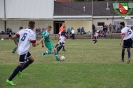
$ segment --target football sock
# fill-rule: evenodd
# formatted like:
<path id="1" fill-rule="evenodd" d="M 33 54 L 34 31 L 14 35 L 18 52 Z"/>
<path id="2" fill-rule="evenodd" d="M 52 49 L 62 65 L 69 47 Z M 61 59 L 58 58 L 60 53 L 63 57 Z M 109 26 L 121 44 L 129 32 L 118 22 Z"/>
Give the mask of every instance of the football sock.
<path id="1" fill-rule="evenodd" d="M 48 54 L 53 54 L 51 52 L 53 51 L 48 51 Z"/>
<path id="2" fill-rule="evenodd" d="M 122 49 L 122 60 L 124 60 L 125 50 L 126 49 Z"/>
<path id="3" fill-rule="evenodd" d="M 56 44 L 55 49 L 58 45 L 60 44 Z"/>
<path id="4" fill-rule="evenodd" d="M 17 66 L 10 77 L 9 78 L 8 80 L 11 81 L 18 73 L 22 68 L 21 66 Z"/>
<path id="5" fill-rule="evenodd" d="M 128 54 L 128 59 L 130 59 L 131 55 L 130 50 L 127 50 Z"/>
<path id="6" fill-rule="evenodd" d="M 17 47 L 18 46 L 14 47 L 13 52 L 15 52 L 17 48 Z"/>
<path id="7" fill-rule="evenodd" d="M 61 60 L 59 59 L 57 51 L 55 51 L 54 54 L 56 58 L 57 61 Z"/>
<path id="8" fill-rule="evenodd" d="M 61 45 L 57 48 L 57 52 L 59 52 L 63 45 Z"/>
<path id="9" fill-rule="evenodd" d="M 45 54 L 49 54 L 51 53 L 47 51 L 42 53 L 44 53 L 44 56 Z"/>
<path id="10" fill-rule="evenodd" d="M 96 44 L 97 40 L 95 40 L 94 44 Z"/>
<path id="11" fill-rule="evenodd" d="M 22 71 L 23 70 L 28 67 L 28 66 L 34 62 L 34 60 L 30 60 L 26 62 L 20 71 L 21 73 Z"/>

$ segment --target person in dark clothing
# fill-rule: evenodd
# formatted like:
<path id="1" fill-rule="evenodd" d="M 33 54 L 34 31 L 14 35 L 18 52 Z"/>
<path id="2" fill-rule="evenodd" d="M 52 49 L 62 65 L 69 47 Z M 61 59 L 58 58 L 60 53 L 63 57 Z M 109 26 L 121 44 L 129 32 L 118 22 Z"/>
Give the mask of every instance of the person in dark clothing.
<path id="1" fill-rule="evenodd" d="M 11 39 L 12 35 L 12 30 L 9 30 L 9 41 Z"/>
<path id="2" fill-rule="evenodd" d="M 96 29 L 94 23 L 92 26 L 93 36 L 95 33 Z"/>

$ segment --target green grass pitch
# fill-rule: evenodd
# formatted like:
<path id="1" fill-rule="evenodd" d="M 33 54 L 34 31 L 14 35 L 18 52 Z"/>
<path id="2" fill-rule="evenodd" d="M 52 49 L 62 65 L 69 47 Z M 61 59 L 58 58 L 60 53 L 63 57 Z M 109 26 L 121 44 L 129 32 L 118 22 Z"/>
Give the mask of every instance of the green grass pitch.
<path id="1" fill-rule="evenodd" d="M 61 51 L 58 56 L 65 56 L 66 60 L 61 62 L 57 62 L 55 59 L 54 55 L 46 55 L 43 59 L 41 56 L 42 51 L 46 51 L 47 50 L 45 47 L 41 49 L 41 45 L 40 45 L 36 47 L 31 47 L 30 51 L 35 60 L 33 64 L 23 71 L 23 79 L 20 79 L 16 76 L 13 80 L 14 83 L 18 85 L 12 86 L 8 85 L 5 81 L 11 74 L 14 69 L 18 64 L 18 59 L 19 55 L 17 53 L 13 54 L 11 53 L 13 48 L 15 46 L 13 41 L 11 40 L 3 40 L 5 41 L 0 41 L 0 88 L 133 88 L 133 61 L 132 59 L 130 64 L 127 64 L 127 51 L 125 54 L 125 62 L 121 62 L 121 47 L 119 44 L 120 40 L 99 40 L 97 44 L 95 46 L 91 40 L 67 40 L 66 43 L 66 52 Z M 54 45 L 57 43 L 57 40 L 51 40 Z M 131 48 L 131 53 L 133 56 L 133 51 Z"/>

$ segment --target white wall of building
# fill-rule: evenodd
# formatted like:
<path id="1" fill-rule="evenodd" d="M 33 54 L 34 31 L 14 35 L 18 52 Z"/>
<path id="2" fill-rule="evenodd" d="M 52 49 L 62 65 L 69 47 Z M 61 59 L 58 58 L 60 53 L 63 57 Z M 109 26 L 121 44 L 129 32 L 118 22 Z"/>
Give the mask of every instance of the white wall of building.
<path id="1" fill-rule="evenodd" d="M 53 18 L 54 6 L 54 0 L 6 0 L 6 12 L 7 18 Z M 0 1 L 1 3 L 1 0 Z"/>
<path id="2" fill-rule="evenodd" d="M 11 28 L 13 32 L 17 32 L 19 29 L 20 26 L 22 26 L 23 28 L 28 28 L 28 23 L 29 21 L 7 21 L 7 28 Z M 49 25 L 53 27 L 53 21 L 35 21 L 35 30 L 36 28 L 41 28 L 42 29 L 42 28 L 46 28 L 47 26 L 49 26 Z M 0 21 L 0 29 L 2 25 L 4 26 L 4 23 L 3 24 L 1 24 L 1 21 Z M 53 34 L 53 28 L 52 29 L 50 33 Z M 34 30 L 34 31 L 36 31 Z M 4 22 L 4 21 L 3 21 Z"/>
<path id="3" fill-rule="evenodd" d="M 3 31 L 5 31 L 4 22 L 5 21 L 0 21 L 0 32 Z"/>
<path id="4" fill-rule="evenodd" d="M 0 0 L 0 18 L 4 18 L 4 0 Z"/>
<path id="5" fill-rule="evenodd" d="M 83 27 L 84 27 L 84 29 L 87 33 L 88 31 L 92 32 L 92 21 L 65 21 L 67 29 L 69 27 L 73 27 L 75 31 L 76 34 L 77 32 L 77 30 L 80 26 L 80 28 Z"/>

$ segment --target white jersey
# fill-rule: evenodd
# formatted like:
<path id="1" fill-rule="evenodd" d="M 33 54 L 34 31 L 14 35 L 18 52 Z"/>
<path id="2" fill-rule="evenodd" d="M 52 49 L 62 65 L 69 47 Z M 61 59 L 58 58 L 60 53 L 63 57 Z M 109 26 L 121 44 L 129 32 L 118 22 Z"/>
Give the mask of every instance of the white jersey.
<path id="1" fill-rule="evenodd" d="M 70 32 L 73 34 L 76 32 L 73 30 Z"/>
<path id="2" fill-rule="evenodd" d="M 122 28 L 121 32 L 122 36 L 124 33 L 125 37 L 122 39 L 125 40 L 132 38 L 133 34 L 133 32 L 130 28 L 126 27 Z"/>
<path id="3" fill-rule="evenodd" d="M 59 34 L 60 37 L 59 40 L 60 38 L 59 42 L 64 43 L 65 43 L 65 41 L 66 37 L 60 34 L 62 33 L 60 31 Z"/>
<path id="4" fill-rule="evenodd" d="M 94 36 L 97 37 L 98 37 L 98 33 L 96 31 Z"/>
<path id="5" fill-rule="evenodd" d="M 27 54 L 25 53 L 29 52 L 30 47 L 30 43 L 35 43 L 36 41 L 36 35 L 34 31 L 30 29 L 24 29 L 20 31 L 16 34 L 20 39 L 19 38 L 18 49 L 18 54 L 20 55 Z"/>

